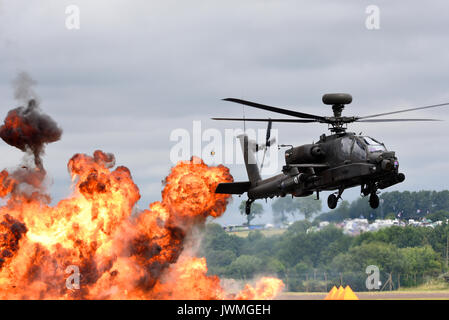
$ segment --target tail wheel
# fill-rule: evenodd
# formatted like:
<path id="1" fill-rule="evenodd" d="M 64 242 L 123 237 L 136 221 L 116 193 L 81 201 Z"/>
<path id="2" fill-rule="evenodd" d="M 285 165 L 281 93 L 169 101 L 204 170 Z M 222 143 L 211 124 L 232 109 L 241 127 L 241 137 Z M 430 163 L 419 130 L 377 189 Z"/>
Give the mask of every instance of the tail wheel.
<path id="1" fill-rule="evenodd" d="M 331 209 L 335 209 L 337 206 L 338 201 L 338 197 L 334 194 L 330 194 L 332 195 L 329 195 L 327 202 L 328 203 L 328 207 Z"/>
<path id="2" fill-rule="evenodd" d="M 378 194 L 372 193 L 370 196 L 369 201 L 369 205 L 370 203 L 371 208 L 376 209 L 380 206 L 379 205 L 380 201 L 378 196 L 376 195 Z"/>

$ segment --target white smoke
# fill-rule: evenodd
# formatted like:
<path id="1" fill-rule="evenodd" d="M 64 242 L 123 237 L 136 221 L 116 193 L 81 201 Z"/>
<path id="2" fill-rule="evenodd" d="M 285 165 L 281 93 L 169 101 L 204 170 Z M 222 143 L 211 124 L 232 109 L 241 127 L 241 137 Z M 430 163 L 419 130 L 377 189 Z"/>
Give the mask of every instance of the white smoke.
<path id="1" fill-rule="evenodd" d="M 15 79 L 13 79 L 12 83 L 14 90 L 14 98 L 20 102 L 24 103 L 28 103 L 32 99 L 39 100 L 37 95 L 33 88 L 37 83 L 27 72 L 22 71 L 18 73 Z M 0 5 L 1 7 L 1 2 Z"/>

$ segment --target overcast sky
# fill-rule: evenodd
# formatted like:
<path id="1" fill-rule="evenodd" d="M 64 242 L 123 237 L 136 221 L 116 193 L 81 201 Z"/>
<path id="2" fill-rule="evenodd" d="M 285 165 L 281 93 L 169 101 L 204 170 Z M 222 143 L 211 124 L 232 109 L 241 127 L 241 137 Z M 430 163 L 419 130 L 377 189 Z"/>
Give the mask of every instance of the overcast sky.
<path id="1" fill-rule="evenodd" d="M 57 201 L 70 193 L 66 164 L 72 155 L 79 152 L 91 154 L 96 149 L 114 153 L 118 164 L 129 167 L 142 195 L 139 207 L 146 208 L 150 202 L 160 200 L 161 182 L 171 167 L 169 153 L 175 142 L 168 140 L 172 131 L 180 127 L 191 131 L 193 120 L 201 120 L 203 128 L 239 128 L 242 124 L 213 122 L 209 117 L 218 116 L 242 117 L 242 106 L 220 101 L 226 97 L 236 97 L 328 116 L 331 109 L 321 103 L 321 95 L 328 92 L 350 92 L 354 102 L 345 109 L 345 115 L 363 115 L 449 101 L 449 3 L 445 1 L 343 1 L 251 0 L 202 1 L 138 0 L 126 1 L 0 0 L 0 105 L 2 117 L 18 103 L 14 100 L 11 82 L 19 71 L 27 71 L 38 83 L 36 89 L 42 101 L 41 108 L 57 121 L 64 130 L 62 140 L 47 147 L 44 164 L 54 181 L 52 193 Z M 449 107 L 405 114 L 409 117 L 435 117 L 447 120 L 439 123 L 355 124 L 349 128 L 357 133 L 361 131 L 380 140 L 397 153 L 406 181 L 388 190 L 446 189 L 449 173 L 447 138 L 449 131 Z M 328 129 L 324 124 L 276 124 L 280 144 L 308 144 Z M 3 143 L 0 147 L 0 167 L 11 168 L 21 161 L 22 153 Z M 365 25 L 367 5 L 377 5 L 380 10 L 380 30 L 368 30 Z M 65 9 L 70 4 L 80 8 L 80 30 L 67 30 Z M 243 221 L 234 208 L 241 201 L 237 198 L 220 222 L 238 223 Z M 231 165 L 231 171 L 237 181 L 248 179 L 242 165 Z M 246 109 L 246 116 L 277 117 L 271 113 Z M 347 200 L 356 199 L 359 189 L 345 193 Z M 251 124 L 255 129 L 265 126 Z M 270 221 L 268 216 L 260 221 Z"/>

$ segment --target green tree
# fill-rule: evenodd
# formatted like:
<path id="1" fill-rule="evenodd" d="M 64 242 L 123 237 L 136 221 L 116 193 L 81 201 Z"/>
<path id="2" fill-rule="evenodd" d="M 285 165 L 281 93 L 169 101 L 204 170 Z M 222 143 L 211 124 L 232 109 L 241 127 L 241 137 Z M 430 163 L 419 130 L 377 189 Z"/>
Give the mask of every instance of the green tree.
<path id="1" fill-rule="evenodd" d="M 263 272 L 268 274 L 275 275 L 280 277 L 284 277 L 286 269 L 282 262 L 281 262 L 277 259 L 273 257 L 269 258 L 267 258 L 267 259 L 264 263 Z"/>
<path id="2" fill-rule="evenodd" d="M 433 210 L 437 211 L 440 210 L 449 210 L 449 190 L 444 190 L 436 193 L 435 190 L 432 194 L 432 203 L 434 207 Z"/>
<path id="3" fill-rule="evenodd" d="M 294 212 L 298 209 L 295 204 L 292 197 L 285 197 L 283 198 L 279 198 L 275 200 L 272 204 L 272 208 L 274 217 L 274 221 L 276 224 L 280 223 L 284 223 L 288 220 L 286 215 L 290 213 L 290 214 L 294 215 Z"/>
<path id="4" fill-rule="evenodd" d="M 312 227 L 312 223 L 306 220 L 298 220 L 300 221 L 295 221 L 293 224 L 288 227 L 286 234 L 288 236 L 294 236 L 300 234 L 305 234 L 310 227 Z"/>
<path id="5" fill-rule="evenodd" d="M 441 271 L 442 265 L 437 253 L 429 246 L 425 246 L 423 247 L 409 247 L 401 249 L 406 265 L 404 272 L 411 273 L 425 273 L 429 275 L 437 275 Z"/>
<path id="6" fill-rule="evenodd" d="M 311 270 L 309 269 L 313 269 L 310 266 L 303 262 L 298 262 L 292 269 L 294 273 L 295 273 L 297 277 L 299 277 L 303 276 Z"/>
<path id="7" fill-rule="evenodd" d="M 342 230 L 330 225 L 319 232 L 303 233 L 297 234 L 291 237 L 287 236 L 283 237 L 279 243 L 276 252 L 277 258 L 288 267 L 292 267 L 298 263 L 303 262 L 314 268 L 325 266 L 340 252 L 344 252 L 350 247 L 351 241 L 350 237 L 342 233 Z"/>
<path id="8" fill-rule="evenodd" d="M 228 266 L 237 258 L 234 252 L 230 250 L 215 250 L 211 249 L 206 251 L 205 257 L 206 257 L 208 268 L 208 274 L 215 274 L 220 275 L 224 274 L 227 266 Z"/>
<path id="9" fill-rule="evenodd" d="M 368 232 L 362 234 L 354 240 L 356 244 L 375 242 L 382 242 L 391 244 L 395 245 L 400 248 L 422 246 L 428 244 L 428 235 L 432 230 L 425 228 L 419 228 L 410 226 L 404 227 L 394 226 L 388 228 L 382 229 L 375 232 Z"/>
<path id="10" fill-rule="evenodd" d="M 309 196 L 311 197 L 299 198 L 287 197 L 279 198 L 272 203 L 272 207 L 275 223 L 285 223 L 287 220 L 287 214 L 290 214 L 292 217 L 299 213 L 303 213 L 306 219 L 310 218 L 312 214 L 316 213 L 321 211 L 322 205 L 320 200 L 315 200 L 313 196 Z"/>
<path id="11" fill-rule="evenodd" d="M 395 213 L 391 212 L 387 214 L 386 214 L 384 218 L 385 219 L 393 220 L 397 218 L 396 217 Z"/>
<path id="12" fill-rule="evenodd" d="M 250 231 L 243 244 L 240 250 L 241 254 L 251 255 L 256 256 L 264 260 L 275 255 L 276 250 L 275 247 L 279 240 L 280 236 L 272 236 L 268 237 L 264 236 L 260 230 L 256 230 L 254 231 Z"/>
<path id="13" fill-rule="evenodd" d="M 309 219 L 314 213 L 319 213 L 322 209 L 322 204 L 321 200 L 316 200 L 313 195 L 308 197 L 300 198 L 295 199 L 298 204 L 298 208 L 301 213 L 305 215 L 305 219 Z"/>
<path id="14" fill-rule="evenodd" d="M 209 250 L 206 256 L 208 266 L 226 266 L 230 264 L 237 258 L 234 252 L 230 250 Z"/>
<path id="15" fill-rule="evenodd" d="M 356 272 L 363 273 L 368 265 L 377 265 L 381 271 L 389 273 L 392 272 L 405 272 L 405 261 L 403 255 L 401 255 L 401 251 L 395 246 L 390 244 L 379 242 L 373 242 L 371 243 L 365 243 L 361 245 L 350 248 L 347 253 L 341 253 L 333 259 L 332 264 L 335 269 L 340 272 Z"/>
<path id="16" fill-rule="evenodd" d="M 257 216 L 261 216 L 264 210 L 262 205 L 259 203 L 254 203 L 252 204 L 250 214 L 247 215 L 246 212 L 246 201 L 242 201 L 239 207 L 240 214 L 246 216 L 247 222 L 246 224 L 249 226 L 251 221 Z"/>
<path id="17" fill-rule="evenodd" d="M 288 280 L 288 289 L 292 291 L 305 291 L 306 287 L 305 286 L 306 275 L 312 268 L 307 264 L 303 262 L 300 262 L 293 267 L 289 269 L 287 274 Z"/>
<path id="18" fill-rule="evenodd" d="M 439 210 L 437 211 L 428 215 L 426 217 L 434 222 L 439 221 L 446 222 L 447 219 L 449 219 L 449 212 L 444 210 Z M 449 211 L 449 206 L 448 209 Z"/>
<path id="19" fill-rule="evenodd" d="M 437 252 L 444 261 L 444 265 L 445 264 L 448 253 L 449 230 L 449 225 L 445 223 L 441 225 L 432 230 L 427 234 L 427 238 L 430 245 L 431 245 L 435 252 Z"/>
<path id="20" fill-rule="evenodd" d="M 262 263 L 261 259 L 253 256 L 247 255 L 241 255 L 229 265 L 226 269 L 226 274 L 231 277 L 234 278 L 246 279 L 251 278 L 257 273 L 261 270 Z"/>
<path id="21" fill-rule="evenodd" d="M 240 252 L 242 247 L 245 242 L 245 239 L 225 232 L 219 224 L 211 223 L 206 226 L 204 239 L 201 247 L 200 254 L 207 256 L 207 252 L 211 250 L 215 250 L 220 251 L 229 250 L 233 252 L 237 256 L 241 254 Z"/>

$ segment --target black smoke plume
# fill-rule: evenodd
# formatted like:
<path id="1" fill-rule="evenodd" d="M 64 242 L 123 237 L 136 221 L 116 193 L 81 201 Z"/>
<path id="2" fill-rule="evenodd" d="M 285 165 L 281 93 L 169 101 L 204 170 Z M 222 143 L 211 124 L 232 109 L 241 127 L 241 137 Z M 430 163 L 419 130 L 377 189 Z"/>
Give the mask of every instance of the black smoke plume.
<path id="1" fill-rule="evenodd" d="M 7 143 L 25 152 L 31 151 L 34 157 L 35 164 L 38 169 L 43 170 L 41 155 L 43 154 L 45 145 L 49 143 L 57 141 L 61 138 L 62 130 L 52 118 L 44 113 L 39 109 L 38 100 L 36 100 L 36 95 L 32 88 L 35 83 L 26 73 L 22 72 L 18 76 L 13 82 L 15 89 L 15 98 L 19 100 L 25 100 L 28 104 L 26 107 L 22 106 L 9 111 L 4 123 L 0 128 L 0 137 Z"/>

